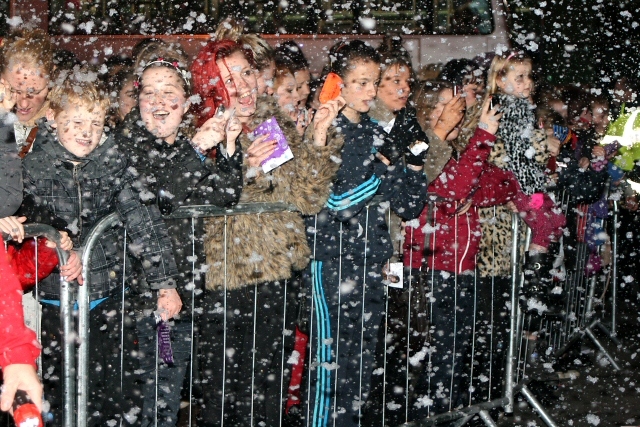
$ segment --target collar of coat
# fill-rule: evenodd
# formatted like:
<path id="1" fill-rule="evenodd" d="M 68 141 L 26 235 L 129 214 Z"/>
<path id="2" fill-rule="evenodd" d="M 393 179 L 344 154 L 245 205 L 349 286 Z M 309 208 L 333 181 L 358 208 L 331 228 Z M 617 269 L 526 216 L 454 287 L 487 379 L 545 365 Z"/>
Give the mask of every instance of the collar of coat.
<path id="1" fill-rule="evenodd" d="M 175 152 L 176 147 L 182 147 L 185 145 L 191 146 L 188 139 L 179 133 L 173 145 L 152 134 L 144 125 L 138 107 L 134 107 L 115 131 L 115 139 L 120 142 L 119 136 L 122 136 L 128 140 L 121 143 L 131 144 L 130 148 L 136 149 L 136 151 L 142 150 L 146 152 L 150 149 L 155 149 L 159 151 L 170 151 Z"/>
<path id="2" fill-rule="evenodd" d="M 85 157 L 81 158 L 75 156 L 68 151 L 61 145 L 53 131 L 41 122 L 39 122 L 39 128 L 34 150 L 25 158 L 25 162 L 31 163 L 36 162 L 51 164 L 55 167 L 61 167 L 65 169 L 73 169 L 73 162 L 78 162 L 84 176 L 88 178 L 98 178 L 119 170 L 126 166 L 126 162 L 123 155 L 118 149 L 112 136 L 109 136 L 103 144 L 97 146 L 90 154 Z M 47 177 L 51 177 L 51 170 L 47 167 L 39 167 Z"/>

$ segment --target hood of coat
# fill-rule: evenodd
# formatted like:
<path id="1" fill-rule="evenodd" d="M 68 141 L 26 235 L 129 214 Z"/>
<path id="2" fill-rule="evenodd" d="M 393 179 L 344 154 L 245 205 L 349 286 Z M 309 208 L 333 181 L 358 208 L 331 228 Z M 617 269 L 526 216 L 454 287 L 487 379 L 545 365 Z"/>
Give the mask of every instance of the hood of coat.
<path id="1" fill-rule="evenodd" d="M 384 128 L 396 117 L 393 112 L 384 105 L 380 100 L 376 99 L 368 113 L 369 116 L 377 123 Z"/>

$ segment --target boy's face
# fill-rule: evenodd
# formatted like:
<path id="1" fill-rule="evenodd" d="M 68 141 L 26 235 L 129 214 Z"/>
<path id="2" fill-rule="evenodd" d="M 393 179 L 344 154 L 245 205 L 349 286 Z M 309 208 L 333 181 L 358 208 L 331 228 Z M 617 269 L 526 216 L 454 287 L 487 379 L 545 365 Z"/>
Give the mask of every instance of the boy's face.
<path id="1" fill-rule="evenodd" d="M 105 119 L 105 111 L 99 107 L 95 107 L 90 112 L 88 106 L 82 105 L 70 105 L 55 116 L 55 122 L 57 130 L 58 138 L 63 147 L 68 151 L 78 157 L 85 157 L 91 153 L 98 145 L 101 139 L 103 131 Z"/>

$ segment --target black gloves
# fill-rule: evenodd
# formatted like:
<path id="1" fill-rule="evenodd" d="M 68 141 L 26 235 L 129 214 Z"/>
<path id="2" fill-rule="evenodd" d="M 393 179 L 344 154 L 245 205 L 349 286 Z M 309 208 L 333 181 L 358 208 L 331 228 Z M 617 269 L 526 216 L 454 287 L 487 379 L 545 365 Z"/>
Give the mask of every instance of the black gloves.
<path id="1" fill-rule="evenodd" d="M 379 153 L 389 160 L 391 164 L 395 164 L 404 156 L 405 164 L 420 166 L 424 164 L 426 157 L 428 145 L 428 139 L 417 121 L 414 110 L 406 107 L 398 112 L 393 127 L 390 132 L 384 143 L 378 150 Z"/>

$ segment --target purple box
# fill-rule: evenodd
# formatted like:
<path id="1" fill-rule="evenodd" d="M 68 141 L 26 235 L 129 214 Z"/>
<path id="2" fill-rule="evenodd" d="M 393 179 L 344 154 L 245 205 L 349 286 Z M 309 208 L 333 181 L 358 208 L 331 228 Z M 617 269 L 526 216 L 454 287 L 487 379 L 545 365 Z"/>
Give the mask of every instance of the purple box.
<path id="1" fill-rule="evenodd" d="M 277 146 L 271 156 L 264 160 L 262 164 L 263 171 L 267 173 L 288 161 L 293 159 L 293 155 L 288 144 L 285 136 L 278 124 L 275 117 L 271 117 L 264 122 L 257 126 L 253 133 L 256 137 L 267 134 L 268 136 L 267 140 L 274 140 L 277 142 Z"/>

